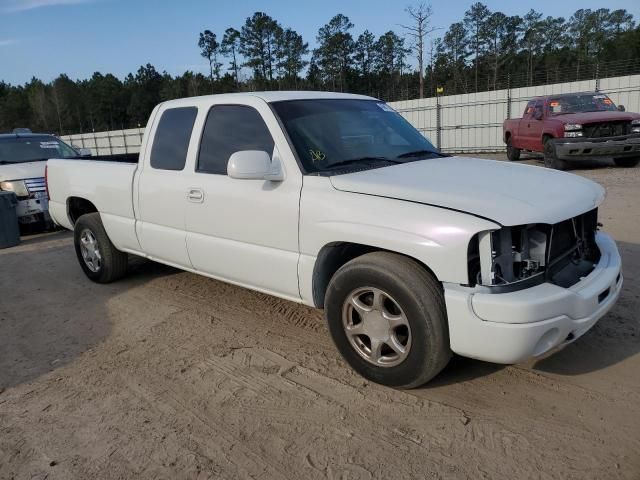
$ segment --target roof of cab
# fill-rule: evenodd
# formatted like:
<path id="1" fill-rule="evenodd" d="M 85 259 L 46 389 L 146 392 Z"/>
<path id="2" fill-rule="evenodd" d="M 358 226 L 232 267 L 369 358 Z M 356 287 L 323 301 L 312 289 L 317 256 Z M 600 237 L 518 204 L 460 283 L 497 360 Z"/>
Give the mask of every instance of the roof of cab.
<path id="1" fill-rule="evenodd" d="M 164 104 L 171 105 L 188 104 L 196 100 L 203 100 L 209 98 L 226 101 L 227 100 L 232 101 L 239 98 L 248 97 L 260 98 L 268 103 L 283 101 L 296 100 L 327 99 L 349 99 L 372 100 L 379 100 L 375 98 L 367 96 L 354 94 L 331 92 L 310 91 L 261 91 L 257 92 L 246 92 L 219 94 L 196 97 L 190 97 L 166 101 Z"/>

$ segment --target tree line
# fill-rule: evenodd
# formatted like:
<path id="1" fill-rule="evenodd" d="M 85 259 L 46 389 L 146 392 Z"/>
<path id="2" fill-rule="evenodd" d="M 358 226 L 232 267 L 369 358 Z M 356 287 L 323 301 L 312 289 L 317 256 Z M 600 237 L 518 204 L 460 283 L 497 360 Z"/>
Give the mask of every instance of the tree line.
<path id="1" fill-rule="evenodd" d="M 438 86 L 450 94 L 582 79 L 640 71 L 640 30 L 630 13 L 622 9 L 579 9 L 569 18 L 546 16 L 532 9 L 523 16 L 510 16 L 477 2 L 470 6 L 463 18 L 445 30 L 433 25 L 431 5 L 422 3 L 406 8 L 406 23 L 377 37 L 368 30 L 358 32 L 347 16 L 338 13 L 317 31 L 314 49 L 291 27 L 285 26 L 264 12 L 256 12 L 237 28 L 229 27 L 224 32 L 202 31 L 194 43 L 209 66 L 207 74 L 189 71 L 175 77 L 147 63 L 123 79 L 96 71 L 89 79 L 74 80 L 63 74 L 48 83 L 34 77 L 24 85 L 10 85 L 0 80 L 0 132 L 26 126 L 36 130 L 64 134 L 144 126 L 150 112 L 157 103 L 169 99 L 215 93 L 280 89 L 330 90 L 367 94 L 389 101 L 435 95 Z"/>

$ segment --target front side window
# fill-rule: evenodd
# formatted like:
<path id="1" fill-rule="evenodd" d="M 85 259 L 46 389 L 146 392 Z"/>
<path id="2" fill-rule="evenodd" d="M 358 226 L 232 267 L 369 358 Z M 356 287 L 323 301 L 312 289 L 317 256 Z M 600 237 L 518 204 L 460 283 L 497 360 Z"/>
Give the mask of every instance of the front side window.
<path id="1" fill-rule="evenodd" d="M 197 165 L 197 171 L 205 173 L 226 175 L 228 162 L 231 155 L 239 151 L 250 150 L 266 151 L 271 157 L 274 147 L 274 141 L 264 121 L 258 112 L 253 107 L 238 105 L 218 105 L 211 108 L 207 117 L 201 141 Z"/>
<path id="2" fill-rule="evenodd" d="M 272 104 L 287 132 L 306 173 L 332 174 L 355 168 L 373 168 L 443 156 L 427 139 L 399 114 L 383 102 L 372 100 L 348 99 L 315 99 L 276 102 Z"/>
<path id="3" fill-rule="evenodd" d="M 29 135 L 24 137 L 18 136 L 9 136 L 0 138 L 0 164 L 6 164 L 21 163 L 37 161 L 43 161 L 53 158 L 73 158 L 78 157 L 78 153 L 71 147 L 53 136 L 47 135 Z"/>
<path id="4" fill-rule="evenodd" d="M 189 144 L 197 112 L 197 107 L 181 107 L 168 109 L 164 111 L 161 117 L 154 137 L 150 160 L 151 167 L 155 169 L 172 170 L 182 170 L 185 164 Z"/>

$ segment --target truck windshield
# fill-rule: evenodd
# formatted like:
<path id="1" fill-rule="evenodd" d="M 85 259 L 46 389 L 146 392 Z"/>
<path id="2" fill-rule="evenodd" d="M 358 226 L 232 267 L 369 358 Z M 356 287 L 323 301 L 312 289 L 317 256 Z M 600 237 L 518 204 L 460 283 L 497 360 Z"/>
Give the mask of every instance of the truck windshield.
<path id="1" fill-rule="evenodd" d="M 573 95 L 565 95 L 550 99 L 548 104 L 551 115 L 558 115 L 572 113 L 594 112 L 601 111 L 616 111 L 617 108 L 613 101 L 606 95 L 602 94 L 577 94 Z"/>
<path id="2" fill-rule="evenodd" d="M 78 153 L 71 147 L 55 137 L 46 135 L 39 136 L 34 135 L 24 137 L 18 136 L 0 137 L 0 164 L 22 163 L 36 161 L 46 160 L 50 158 L 73 158 L 78 157 Z"/>
<path id="3" fill-rule="evenodd" d="M 373 100 L 345 99 L 315 99 L 274 102 L 273 107 L 279 117 L 293 144 L 297 154 L 307 173 L 330 172 L 334 174 L 341 170 L 357 168 L 371 168 L 442 156 L 432 144 L 399 114 L 383 102 Z"/>

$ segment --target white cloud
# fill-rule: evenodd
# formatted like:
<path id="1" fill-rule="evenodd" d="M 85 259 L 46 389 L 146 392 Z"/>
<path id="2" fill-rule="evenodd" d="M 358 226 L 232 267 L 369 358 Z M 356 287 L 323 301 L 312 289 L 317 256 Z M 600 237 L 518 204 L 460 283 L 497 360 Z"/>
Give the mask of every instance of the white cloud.
<path id="1" fill-rule="evenodd" d="M 4 47 L 13 45 L 17 43 L 17 41 L 13 39 L 0 39 L 0 47 Z"/>
<path id="2" fill-rule="evenodd" d="M 73 5 L 87 3 L 94 0 L 0 0 L 0 9 L 4 12 L 16 12 L 30 10 L 43 7 L 47 7 L 63 5 Z"/>

